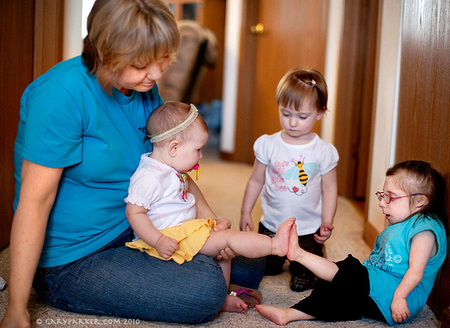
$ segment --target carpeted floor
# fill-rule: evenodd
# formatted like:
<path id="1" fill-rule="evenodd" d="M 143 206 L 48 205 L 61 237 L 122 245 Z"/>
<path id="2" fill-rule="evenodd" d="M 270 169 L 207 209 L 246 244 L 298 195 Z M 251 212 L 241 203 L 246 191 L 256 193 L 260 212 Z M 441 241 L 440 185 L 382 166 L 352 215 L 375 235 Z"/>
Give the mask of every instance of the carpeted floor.
<path id="1" fill-rule="evenodd" d="M 201 162 L 199 185 L 214 210 L 218 216 L 230 219 L 234 228 L 238 230 L 240 207 L 246 184 L 251 172 L 251 165 L 226 162 L 217 160 L 215 156 L 206 156 Z M 76 314 L 66 312 L 54 309 L 47 305 L 32 291 L 29 307 L 32 327 L 93 327 L 97 326 L 112 327 L 190 327 L 186 325 L 126 320 L 112 317 L 100 317 Z M 362 261 L 369 255 L 370 249 L 362 239 L 363 218 L 357 208 L 347 199 L 340 197 L 332 236 L 326 243 L 326 253 L 328 258 L 332 260 L 339 260 L 344 258 L 350 253 Z M 260 286 L 263 297 L 263 303 L 284 307 L 289 307 L 298 302 L 301 297 L 308 295 L 310 291 L 301 293 L 291 292 L 288 286 L 290 276 L 285 266 L 285 271 L 281 275 L 264 278 Z M 262 317 L 254 310 L 249 310 L 246 314 L 224 313 L 219 313 L 215 319 L 198 327 L 222 328 L 247 327 L 276 327 L 276 325 Z M 328 323 L 318 321 L 289 323 L 287 327 L 343 327 L 352 328 L 387 327 L 387 325 L 371 320 L 361 320 L 348 322 Z M 401 326 L 405 328 L 420 328 L 439 327 L 440 323 L 427 305 L 419 315 L 410 322 Z M 7 280 L 9 255 L 7 248 L 0 253 L 0 276 Z M 7 303 L 8 289 L 0 292 L 0 319 L 4 315 Z M 255 208 L 253 217 L 256 223 L 259 218 L 261 211 L 258 203 Z"/>

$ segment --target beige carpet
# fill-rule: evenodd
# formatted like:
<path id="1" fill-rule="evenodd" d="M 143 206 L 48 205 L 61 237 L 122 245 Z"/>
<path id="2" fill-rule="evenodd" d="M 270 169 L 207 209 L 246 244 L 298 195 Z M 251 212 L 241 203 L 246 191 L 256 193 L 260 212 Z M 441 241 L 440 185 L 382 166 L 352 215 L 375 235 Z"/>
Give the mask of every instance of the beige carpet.
<path id="1" fill-rule="evenodd" d="M 211 206 L 218 216 L 230 219 L 234 228 L 238 229 L 241 202 L 246 184 L 251 172 L 251 165 L 219 161 L 213 156 L 209 156 L 201 161 L 199 185 L 206 196 Z M 363 218 L 356 208 L 346 198 L 339 198 L 337 214 L 335 220 L 335 229 L 331 237 L 326 243 L 326 256 L 332 260 L 339 260 L 344 258 L 350 253 L 360 260 L 364 260 L 370 254 L 370 249 L 362 240 L 362 232 Z M 112 327 L 189 327 L 188 325 L 147 322 L 135 322 L 113 317 L 99 317 L 69 313 L 51 308 L 43 303 L 36 294 L 32 292 L 29 306 L 32 327 L 93 327 L 97 326 Z M 285 307 L 289 307 L 298 302 L 301 297 L 309 294 L 309 292 L 296 293 L 291 291 L 288 286 L 290 276 L 286 269 L 281 275 L 264 278 L 260 286 L 263 297 L 263 303 Z M 246 327 L 276 327 L 276 325 L 262 317 L 254 310 L 249 310 L 246 314 L 224 313 L 219 313 L 215 319 L 197 327 L 223 328 Z M 288 327 L 382 327 L 388 326 L 372 320 L 361 320 L 348 322 L 328 323 L 317 321 L 289 323 Z M 440 323 L 427 305 L 418 316 L 409 323 L 400 326 L 406 328 L 426 327 L 439 327 Z M 7 280 L 9 255 L 7 248 L 0 253 L 0 275 Z M 4 315 L 6 308 L 8 293 L 7 289 L 0 292 L 0 318 Z M 256 224 L 261 212 L 258 203 L 254 211 L 254 219 Z"/>

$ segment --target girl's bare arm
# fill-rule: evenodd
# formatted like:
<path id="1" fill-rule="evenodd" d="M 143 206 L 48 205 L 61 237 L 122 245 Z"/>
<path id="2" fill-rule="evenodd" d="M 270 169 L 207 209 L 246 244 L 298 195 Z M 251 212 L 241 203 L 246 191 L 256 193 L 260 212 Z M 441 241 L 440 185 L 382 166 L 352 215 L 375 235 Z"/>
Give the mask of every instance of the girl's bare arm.
<path id="1" fill-rule="evenodd" d="M 334 229 L 333 225 L 334 217 L 336 212 L 337 206 L 338 189 L 337 184 L 337 178 L 336 167 L 330 171 L 322 176 L 322 181 L 321 185 L 322 191 L 322 221 L 320 229 L 320 235 L 314 235 L 316 242 L 320 243 L 324 243 L 331 235 L 332 230 Z"/>
<path id="2" fill-rule="evenodd" d="M 413 289 L 418 285 L 422 278 L 426 266 L 430 257 L 434 256 L 436 253 L 436 239 L 434 233 L 428 230 L 419 233 L 414 236 L 411 241 L 411 246 L 409 258 L 409 268 L 395 291 L 391 305 L 392 317 L 395 322 L 400 323 L 408 318 L 410 314 L 407 304 L 406 298 Z"/>
<path id="3" fill-rule="evenodd" d="M 247 184 L 245 192 L 241 209 L 240 230 L 245 232 L 248 226 L 251 231 L 255 230 L 254 229 L 251 214 L 253 208 L 265 182 L 265 172 L 266 166 L 255 159 L 253 167 L 252 173 Z"/>

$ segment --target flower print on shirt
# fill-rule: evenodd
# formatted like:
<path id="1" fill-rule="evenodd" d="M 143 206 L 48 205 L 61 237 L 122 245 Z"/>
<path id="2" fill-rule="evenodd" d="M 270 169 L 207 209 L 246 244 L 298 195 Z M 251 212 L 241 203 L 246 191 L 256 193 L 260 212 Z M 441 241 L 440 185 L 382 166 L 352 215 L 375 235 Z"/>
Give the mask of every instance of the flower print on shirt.
<path id="1" fill-rule="evenodd" d="M 179 196 L 182 201 L 186 202 L 188 197 L 188 186 L 187 177 L 185 173 L 179 173 L 177 172 L 176 174 L 180 182 Z"/>
<path id="2" fill-rule="evenodd" d="M 289 162 L 287 161 L 276 161 L 273 165 L 270 170 L 271 172 L 271 182 L 270 184 L 274 187 L 275 191 L 285 191 L 287 190 L 286 186 L 284 182 L 283 176 L 285 172 L 287 167 L 289 166 Z"/>

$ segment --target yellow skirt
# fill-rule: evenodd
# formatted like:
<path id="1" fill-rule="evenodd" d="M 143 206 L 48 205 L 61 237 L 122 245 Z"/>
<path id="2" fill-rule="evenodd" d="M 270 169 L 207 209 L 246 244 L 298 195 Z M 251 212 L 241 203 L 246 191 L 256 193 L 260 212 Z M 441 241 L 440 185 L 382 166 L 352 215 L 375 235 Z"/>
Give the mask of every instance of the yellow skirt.
<path id="1" fill-rule="evenodd" d="M 150 255 L 163 260 L 168 260 L 173 259 L 176 263 L 181 264 L 192 259 L 201 249 L 210 235 L 210 231 L 216 226 L 216 220 L 206 219 L 195 219 L 184 223 L 178 226 L 168 228 L 159 230 L 165 235 L 178 241 L 179 249 L 173 253 L 171 257 L 167 259 L 162 257 L 155 248 L 149 245 L 140 239 L 130 242 L 125 243 L 126 246 L 130 248 L 137 249 Z"/>

